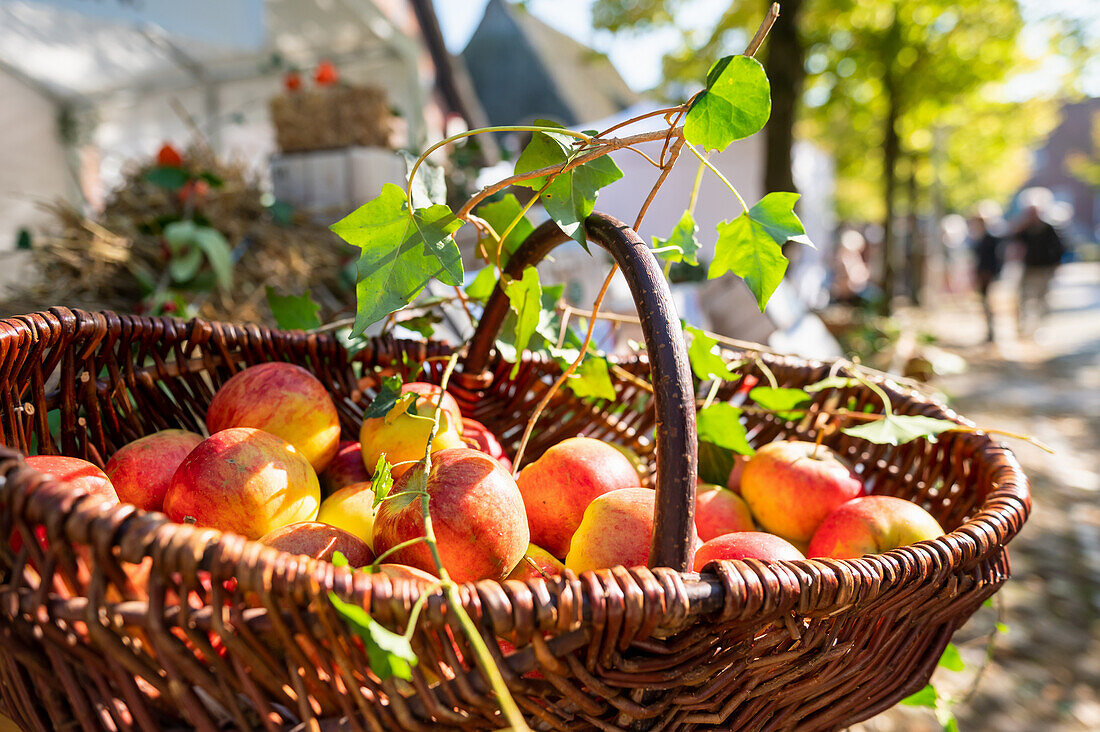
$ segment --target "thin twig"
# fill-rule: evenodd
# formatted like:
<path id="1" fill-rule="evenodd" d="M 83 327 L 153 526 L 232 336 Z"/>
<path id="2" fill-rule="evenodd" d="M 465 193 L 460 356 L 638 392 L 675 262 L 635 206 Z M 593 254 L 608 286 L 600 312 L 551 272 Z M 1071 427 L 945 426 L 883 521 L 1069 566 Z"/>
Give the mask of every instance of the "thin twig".
<path id="1" fill-rule="evenodd" d="M 680 136 L 673 145 L 669 155 L 669 159 L 663 168 L 660 175 L 651 189 L 640 210 L 634 224 L 633 230 L 637 232 L 650 205 L 669 174 L 684 144 L 684 139 Z M 598 311 L 598 307 L 594 309 Z"/>
<path id="2" fill-rule="evenodd" d="M 753 57 L 758 50 L 779 16 L 780 10 L 780 5 L 776 2 L 771 5 L 767 14 L 748 45 L 743 55 Z"/>
<path id="3" fill-rule="evenodd" d="M 651 117 L 661 115 L 667 115 L 674 112 L 680 111 L 682 108 L 682 106 L 664 108 L 645 113 L 618 123 L 604 130 L 596 135 L 592 139 L 593 142 L 600 141 L 608 134 L 614 131 Z"/>

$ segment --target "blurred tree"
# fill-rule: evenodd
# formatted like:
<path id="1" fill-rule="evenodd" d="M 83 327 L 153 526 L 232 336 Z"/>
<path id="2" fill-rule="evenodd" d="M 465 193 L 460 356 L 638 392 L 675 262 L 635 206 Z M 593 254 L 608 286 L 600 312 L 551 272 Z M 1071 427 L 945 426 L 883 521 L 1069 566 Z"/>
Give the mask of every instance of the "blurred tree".
<path id="1" fill-rule="evenodd" d="M 881 219 L 884 231 L 882 286 L 887 304 L 893 293 L 898 260 L 894 235 L 899 183 L 899 162 L 906 159 L 911 170 L 908 199 L 917 202 L 916 186 L 928 187 L 938 177 L 943 205 L 956 209 L 968 207 L 982 197 L 1006 195 L 1026 177 L 1026 149 L 1053 125 L 1053 105 L 1042 101 L 1004 102 L 1000 83 L 1032 64 L 1017 48 L 1024 23 L 1017 0 L 789 0 L 780 5 L 786 33 L 777 25 L 767 43 L 765 62 L 773 85 L 773 116 L 767 127 L 766 190 L 790 189 L 790 145 L 797 115 L 803 132 L 833 153 L 837 166 L 837 204 L 840 217 L 858 220 Z M 767 1 L 732 3 L 703 44 L 688 36 L 682 49 L 665 57 L 663 94 L 681 97 L 686 80 L 702 78 L 714 59 L 737 50 L 731 47 L 758 22 L 769 5 Z M 672 23 L 686 0 L 595 0 L 593 24 L 613 30 L 640 29 Z"/>

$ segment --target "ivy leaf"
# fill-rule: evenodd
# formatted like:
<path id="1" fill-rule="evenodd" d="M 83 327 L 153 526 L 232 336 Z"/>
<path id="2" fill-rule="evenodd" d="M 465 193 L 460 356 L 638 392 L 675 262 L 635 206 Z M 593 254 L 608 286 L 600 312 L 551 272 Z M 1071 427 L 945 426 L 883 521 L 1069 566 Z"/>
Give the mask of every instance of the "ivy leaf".
<path id="1" fill-rule="evenodd" d="M 431 338 L 434 334 L 434 325 L 443 321 L 439 313 L 429 312 L 422 315 L 402 320 L 397 323 L 401 327 L 415 332 L 425 338 Z"/>
<path id="2" fill-rule="evenodd" d="M 372 507 L 377 507 L 388 494 L 393 485 L 394 481 L 391 470 L 392 466 L 388 462 L 385 452 L 380 456 L 375 466 L 371 486 L 374 497 Z"/>
<path id="3" fill-rule="evenodd" d="M 675 247 L 675 249 L 658 253 L 657 257 L 676 263 L 681 261 L 694 266 L 698 265 L 697 252 L 701 246 L 696 237 L 698 228 L 690 212 L 685 211 L 679 222 L 667 239 L 654 237 L 654 248 Z"/>
<path id="4" fill-rule="evenodd" d="M 402 381 L 400 376 L 389 376 L 384 379 L 377 395 L 364 412 L 363 420 L 382 417 L 387 415 L 397 403 L 401 396 Z"/>
<path id="5" fill-rule="evenodd" d="M 927 438 L 929 442 L 935 442 L 935 436 L 943 432 L 961 428 L 956 422 L 917 415 L 897 415 L 891 414 L 880 420 L 872 421 L 852 427 L 845 428 L 841 431 L 847 435 L 864 439 L 875 444 L 901 445 L 918 438 Z"/>
<path id="6" fill-rule="evenodd" d="M 688 348 L 688 357 L 693 371 L 697 378 L 703 381 L 711 379 L 734 380 L 740 377 L 730 369 L 723 357 L 714 351 L 718 341 L 707 335 L 701 330 L 694 327 L 685 325 L 685 330 L 692 335 L 692 340 Z"/>
<path id="7" fill-rule="evenodd" d="M 500 262 L 500 267 L 505 267 L 510 257 L 535 228 L 526 215 L 520 215 L 523 209 L 514 194 L 508 194 L 498 201 L 484 204 L 478 208 L 477 215 L 490 224 L 497 235 L 501 235 L 514 220 L 518 222 L 503 240 Z M 490 261 L 495 261 L 495 251 L 488 251 Z"/>
<path id="8" fill-rule="evenodd" d="M 504 288 L 509 300 L 511 310 L 516 314 L 515 335 L 514 344 L 517 356 L 517 369 L 519 356 L 527 346 L 539 323 L 541 307 L 541 289 L 536 268 L 528 265 L 524 270 L 521 279 L 510 279 L 505 282 Z M 513 370 L 513 376 L 517 373 Z"/>
<path id="9" fill-rule="evenodd" d="M 203 255 L 213 271 L 217 286 L 223 290 L 231 289 L 233 267 L 232 250 L 222 234 L 211 227 L 197 224 L 193 221 L 175 221 L 164 228 L 164 237 L 174 252 L 180 252 L 189 247 Z M 182 269 L 172 273 L 173 277 L 180 276 L 179 282 L 189 280 L 197 273 L 197 267 L 193 267 L 190 276 L 184 276 Z M 191 259 L 187 266 L 193 265 L 195 255 L 188 255 Z"/>
<path id="10" fill-rule="evenodd" d="M 828 389 L 838 389 L 854 387 L 859 385 L 859 380 L 854 378 L 835 376 L 830 376 L 815 383 L 803 387 L 804 392 L 814 393 Z"/>
<path id="11" fill-rule="evenodd" d="M 703 482 L 726 487 L 734 465 L 734 454 L 732 450 L 720 447 L 706 440 L 698 440 L 698 476 Z"/>
<path id="12" fill-rule="evenodd" d="M 158 166 L 150 169 L 143 175 L 144 180 L 152 184 L 165 189 L 173 191 L 180 189 L 190 180 L 190 174 L 181 168 L 170 166 Z"/>
<path id="13" fill-rule="evenodd" d="M 369 325 L 412 302 L 433 277 L 448 285 L 461 285 L 463 278 L 461 256 L 452 235 L 461 225 L 446 205 L 434 205 L 409 211 L 404 190 L 387 182 L 378 196 L 330 227 L 332 231 L 361 251 L 357 267 L 357 310 L 353 334 L 362 333 Z"/>
<path id="14" fill-rule="evenodd" d="M 577 397 L 615 400 L 616 394 L 609 372 L 609 363 L 605 357 L 589 354 L 584 359 L 573 374 L 568 379 L 566 383 Z"/>
<path id="15" fill-rule="evenodd" d="M 912 706 L 922 706 L 935 708 L 938 696 L 934 687 L 930 683 L 916 692 L 900 701 L 901 704 Z"/>
<path id="16" fill-rule="evenodd" d="M 957 647 L 952 643 L 948 643 L 937 664 L 954 672 L 962 672 L 965 668 L 965 664 L 961 656 Z"/>
<path id="17" fill-rule="evenodd" d="M 799 389 L 772 387 L 756 387 L 750 391 L 749 396 L 756 404 L 765 409 L 773 411 L 782 419 L 791 420 L 800 418 L 804 413 L 800 411 L 791 411 L 810 402 L 812 398 L 804 391 Z"/>
<path id="18" fill-rule="evenodd" d="M 788 262 L 781 248 L 789 239 L 812 246 L 805 234 L 804 227 L 793 210 L 798 194 L 781 192 L 768 194 L 756 204 L 731 222 L 721 222 L 717 227 L 719 236 L 715 249 L 715 256 L 708 271 L 708 277 L 713 279 L 729 271 L 743 278 L 756 298 L 762 312 L 785 272 Z"/>
<path id="19" fill-rule="evenodd" d="M 739 55 L 724 57 L 716 62 L 708 72 L 706 89 L 696 98 L 686 116 L 683 135 L 690 144 L 700 144 L 707 150 L 723 150 L 733 141 L 748 137 L 761 130 L 771 114 L 770 85 L 762 65 L 753 58 Z"/>
<path id="20" fill-rule="evenodd" d="M 361 607 L 344 602 L 332 592 L 328 592 L 328 597 L 337 612 L 344 620 L 352 631 L 362 639 L 368 658 L 369 668 L 383 681 L 395 676 L 411 682 L 411 669 L 418 661 L 408 638 L 387 629 L 376 621 Z"/>
<path id="21" fill-rule="evenodd" d="M 745 428 L 740 419 L 742 410 L 724 402 L 719 402 L 699 410 L 697 414 L 698 438 L 743 455 L 753 455 L 755 451 L 747 440 Z"/>
<path id="22" fill-rule="evenodd" d="M 310 330 L 320 326 L 321 322 L 317 314 L 320 308 L 311 298 L 309 289 L 301 296 L 289 295 L 285 296 L 279 295 L 273 287 L 266 286 L 266 299 L 275 320 L 279 328 L 287 330 Z"/>
<path id="23" fill-rule="evenodd" d="M 483 302 L 487 301 L 494 289 L 498 281 L 495 267 L 488 266 L 481 269 L 470 284 L 465 289 L 466 294 L 469 298 Z"/>
<path id="24" fill-rule="evenodd" d="M 587 242 L 583 221 L 593 211 L 598 190 L 621 178 L 623 173 L 610 157 L 604 155 L 556 176 L 541 195 L 545 210 L 564 232 L 587 249 Z M 519 174 L 553 165 L 565 165 L 575 151 L 571 136 L 537 131 L 516 162 L 515 173 Z M 546 176 L 516 184 L 538 191 L 546 184 Z M 538 119 L 536 125 L 558 127 L 562 125 Z"/>
<path id="25" fill-rule="evenodd" d="M 436 204 L 446 204 L 447 198 L 447 191 L 443 167 L 424 161 L 417 170 L 415 179 L 411 181 L 411 188 L 412 200 L 414 208 L 426 208 Z M 401 150 L 397 153 L 403 158 L 406 169 L 406 180 L 408 181 L 418 157 L 405 150 Z"/>

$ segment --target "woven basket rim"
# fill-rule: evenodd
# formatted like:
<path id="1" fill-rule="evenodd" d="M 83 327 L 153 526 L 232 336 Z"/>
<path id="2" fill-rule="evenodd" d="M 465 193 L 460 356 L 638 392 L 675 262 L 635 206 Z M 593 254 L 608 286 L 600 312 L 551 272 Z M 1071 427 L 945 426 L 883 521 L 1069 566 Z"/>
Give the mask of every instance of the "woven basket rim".
<path id="1" fill-rule="evenodd" d="M 1001 460 L 1003 474 L 973 515 L 946 535 L 879 554 L 852 559 L 756 560 L 711 562 L 702 573 L 679 573 L 692 600 L 714 611 L 723 601 L 714 592 L 729 591 L 731 582 L 760 582 L 761 568 L 791 574 L 802 588 L 834 578 L 842 594 L 869 582 L 877 589 L 896 589 L 926 578 L 905 568 L 924 566 L 923 557 L 945 571 L 982 558 L 1004 547 L 1020 529 L 1030 510 L 1029 483 L 1012 452 L 983 432 L 956 433 L 953 438 L 983 448 L 982 453 Z M 153 542 L 186 541 L 189 535 L 207 547 L 196 560 L 202 563 L 213 545 L 234 545 L 235 551 L 262 564 L 261 571 L 274 571 L 275 559 L 286 553 L 230 533 L 173 523 L 162 513 L 146 512 L 126 503 L 104 508 L 91 497 L 69 489 L 65 484 L 38 472 L 21 460 L 18 468 L 35 487 L 33 495 L 69 490 L 73 512 L 63 529 L 72 541 L 89 541 L 90 527 L 101 519 L 116 526 L 111 543 L 121 547 L 123 560 L 137 562 L 152 554 Z M 189 331 L 234 330 L 244 337 L 266 333 L 297 334 L 320 341 L 336 343 L 333 335 L 281 330 L 253 324 L 235 324 L 196 318 L 188 319 L 117 314 L 107 310 L 94 312 L 59 307 L 0 320 L 0 350 L 41 336 L 34 324 L 38 318 L 55 318 L 82 326 L 104 321 L 117 327 L 146 327 L 158 335 L 171 326 Z M 336 567 L 325 561 L 294 556 L 292 563 L 301 566 L 292 578 L 307 583 L 296 588 L 305 591 L 333 592 L 348 597 L 364 593 L 363 574 Z M 964 426 L 975 426 L 945 405 L 883 375 L 867 378 L 885 389 L 892 400 L 905 398 Z M 766 362 L 804 368 L 827 365 L 831 362 L 760 352 L 758 356 Z M 379 575 L 369 575 L 369 584 L 390 580 Z M 392 343 L 425 343 L 421 341 L 388 338 Z M 694 606 L 692 615 L 710 613 Z M 539 358 L 525 352 L 524 359 Z M 477 583 L 466 584 L 471 593 Z M 546 583 L 542 578 L 530 582 Z"/>

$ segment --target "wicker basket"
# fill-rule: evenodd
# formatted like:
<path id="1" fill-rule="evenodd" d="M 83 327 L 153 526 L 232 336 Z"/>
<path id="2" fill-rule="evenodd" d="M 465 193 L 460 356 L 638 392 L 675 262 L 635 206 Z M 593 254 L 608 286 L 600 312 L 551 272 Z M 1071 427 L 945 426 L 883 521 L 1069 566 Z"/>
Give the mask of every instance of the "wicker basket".
<path id="1" fill-rule="evenodd" d="M 403 630 L 419 586 L 290 555 L 217 531 L 176 524 L 126 505 L 109 508 L 28 468 L 16 452 L 61 452 L 101 462 L 125 442 L 168 426 L 202 430 L 205 407 L 220 384 L 245 365 L 281 359 L 305 366 L 332 388 L 346 433 L 352 435 L 379 376 L 451 351 L 445 344 L 378 339 L 351 360 L 332 337 L 208 322 L 134 317 L 58 309 L 0 321 L 0 442 L 0 538 L 0 708 L 28 730 L 233 729 L 299 730 L 490 729 L 504 726 L 442 595 L 430 596 L 413 640 L 420 661 L 412 682 L 379 681 L 369 670 L 366 654 L 325 598 L 330 589 L 390 627 Z M 1027 484 L 1012 454 L 983 435 L 957 432 L 896 447 L 873 445 L 838 434 L 828 443 L 852 461 L 875 493 L 900 496 L 926 506 L 952 532 L 937 540 L 851 561 L 718 562 L 700 576 L 685 572 L 696 465 L 693 396 L 680 329 L 657 265 L 633 231 L 606 217 L 592 217 L 588 234 L 619 261 L 639 304 L 650 356 L 621 364 L 636 377 L 617 381 L 618 404 L 582 401 L 560 391 L 543 415 L 530 458 L 562 438 L 581 432 L 628 445 L 654 465 L 658 504 L 652 568 L 621 568 L 523 583 L 485 581 L 462 587 L 462 595 L 532 727 L 544 729 L 836 729 L 873 715 L 925 684 L 950 636 L 1009 576 L 1005 545 L 1022 526 L 1030 507 Z M 489 304 L 453 392 L 466 413 L 487 424 L 513 450 L 524 423 L 559 367 L 536 357 L 526 357 L 515 376 L 489 350 L 506 308 L 498 292 Z M 827 376 L 828 364 L 764 357 L 782 386 L 802 386 Z M 552 224 L 538 229 L 511 262 L 514 273 L 566 239 Z M 956 418 L 950 411 L 884 380 L 897 412 Z M 804 433 L 794 423 L 751 417 L 750 437 L 757 444 Z M 845 390 L 862 406 L 879 402 L 861 386 Z M 427 378 L 439 380 L 442 363 L 428 366 Z M 637 376 L 652 378 L 653 392 L 639 387 Z"/>

